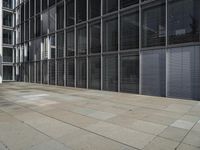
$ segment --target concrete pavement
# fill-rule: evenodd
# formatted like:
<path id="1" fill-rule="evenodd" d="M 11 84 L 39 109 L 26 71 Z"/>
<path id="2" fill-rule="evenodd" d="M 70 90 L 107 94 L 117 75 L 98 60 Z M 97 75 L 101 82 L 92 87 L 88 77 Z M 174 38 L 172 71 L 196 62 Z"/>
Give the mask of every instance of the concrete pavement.
<path id="1" fill-rule="evenodd" d="M 22 83 L 5 83 L 0 86 L 0 150 L 176 150 L 200 150 L 200 102 L 194 101 L 145 96 L 132 94 L 110 92 L 52 86 Z"/>

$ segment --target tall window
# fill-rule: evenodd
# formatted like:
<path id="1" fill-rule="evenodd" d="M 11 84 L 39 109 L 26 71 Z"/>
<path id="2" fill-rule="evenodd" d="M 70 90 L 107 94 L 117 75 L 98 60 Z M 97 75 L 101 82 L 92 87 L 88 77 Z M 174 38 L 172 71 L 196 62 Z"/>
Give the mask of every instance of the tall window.
<path id="1" fill-rule="evenodd" d="M 61 58 L 64 57 L 64 32 L 63 31 L 58 33 L 57 34 L 57 58 Z"/>
<path id="2" fill-rule="evenodd" d="M 12 26 L 12 21 L 13 17 L 12 19 L 13 14 L 11 12 L 3 11 L 3 25 L 8 26 Z"/>
<path id="3" fill-rule="evenodd" d="M 34 24 L 35 20 L 34 22 L 34 17 L 30 19 L 30 36 L 31 40 L 33 37 L 34 39 L 35 33 L 34 30 L 35 32 L 34 28 Z"/>
<path id="4" fill-rule="evenodd" d="M 66 85 L 68 86 L 72 86 L 73 88 L 74 84 L 74 77 L 75 79 L 74 71 L 75 73 L 74 69 L 75 71 L 74 67 L 75 69 L 74 64 L 74 59 L 73 58 L 71 59 L 67 59 L 66 66 L 67 67 L 66 70 L 67 73 L 65 74 L 67 74 L 66 79 L 67 79 L 66 82 L 67 82 Z"/>
<path id="5" fill-rule="evenodd" d="M 89 66 L 88 70 L 89 70 L 88 74 L 89 80 L 89 88 L 94 89 L 100 89 L 101 87 L 101 60 L 100 56 L 96 56 L 94 57 L 89 57 Z"/>
<path id="6" fill-rule="evenodd" d="M 76 9 L 77 13 L 76 11 L 77 14 L 76 15 L 77 23 L 79 23 L 86 20 L 86 3 L 87 5 L 86 0 L 77 0 L 76 3 Z"/>
<path id="7" fill-rule="evenodd" d="M 29 17 L 29 1 L 26 1 L 25 4 L 25 19 L 28 19 Z"/>
<path id="8" fill-rule="evenodd" d="M 118 59 L 117 55 L 108 55 L 103 57 L 103 88 L 104 90 L 113 91 L 117 91 L 118 89 Z"/>
<path id="9" fill-rule="evenodd" d="M 13 76 L 13 67 L 11 66 L 3 66 L 3 80 L 12 80 Z"/>
<path id="10" fill-rule="evenodd" d="M 111 18 L 105 18 L 107 19 L 103 20 L 103 50 L 106 51 L 117 51 L 118 49 L 118 20 L 116 16 L 115 16 Z"/>
<path id="11" fill-rule="evenodd" d="M 47 0 L 42 0 L 42 10 L 43 10 L 47 9 L 48 3 L 47 5 Z"/>
<path id="12" fill-rule="evenodd" d="M 49 7 L 50 7 L 55 4 L 55 0 L 49 0 Z"/>
<path id="13" fill-rule="evenodd" d="M 13 39 L 12 34 L 13 36 L 13 31 L 11 30 L 9 30 L 3 29 L 3 43 L 6 44 L 12 44 L 12 37 Z"/>
<path id="14" fill-rule="evenodd" d="M 77 55 L 85 55 L 86 53 L 86 26 L 82 26 L 84 27 L 79 27 L 77 30 Z"/>
<path id="15" fill-rule="evenodd" d="M 107 13 L 114 11 L 116 11 L 118 8 L 118 0 L 103 0 L 103 10 L 104 14 Z"/>
<path id="16" fill-rule="evenodd" d="M 50 59 L 54 59 L 55 57 L 55 52 L 56 48 L 55 41 L 55 35 L 51 35 L 50 38 Z"/>
<path id="17" fill-rule="evenodd" d="M 11 48 L 3 48 L 3 62 L 13 62 L 13 49 Z"/>
<path id="18" fill-rule="evenodd" d="M 35 5 L 35 2 L 34 4 L 35 0 L 30 0 L 30 15 L 31 17 L 34 16 L 34 11 L 35 13 L 34 9 Z"/>
<path id="19" fill-rule="evenodd" d="M 41 34 L 41 19 L 40 15 L 37 15 L 36 18 L 36 37 L 40 36 Z"/>
<path id="20" fill-rule="evenodd" d="M 139 56 L 137 53 L 136 55 L 132 54 L 122 54 L 120 58 L 121 58 L 120 64 L 121 68 L 120 75 L 120 82 L 121 86 L 120 87 L 120 91 L 127 92 L 135 93 L 139 93 Z"/>
<path id="21" fill-rule="evenodd" d="M 174 44 L 190 42 L 199 42 L 200 40 L 200 10 L 199 12 L 200 1 L 198 0 L 171 0 L 169 1 L 168 10 L 168 43 L 170 44 Z"/>
<path id="22" fill-rule="evenodd" d="M 86 88 L 86 82 L 87 76 L 86 78 L 87 74 L 86 69 L 87 68 L 86 63 L 86 58 L 84 57 L 82 58 L 77 58 L 76 69 L 76 81 L 77 81 L 76 83 L 77 87 L 82 88 Z"/>
<path id="23" fill-rule="evenodd" d="M 49 31 L 50 33 L 55 31 L 55 22 L 56 8 L 54 7 L 50 9 L 49 14 Z"/>
<path id="24" fill-rule="evenodd" d="M 3 7 L 10 8 L 12 9 L 13 7 L 13 0 L 3 0 Z"/>
<path id="25" fill-rule="evenodd" d="M 45 11 L 42 15 L 42 33 L 43 35 L 47 34 L 48 30 L 48 13 L 46 12 Z"/>
<path id="26" fill-rule="evenodd" d="M 120 0 L 120 7 L 123 8 L 136 4 L 140 3 L 139 2 L 139 0 Z"/>
<path id="27" fill-rule="evenodd" d="M 40 0 L 36 0 L 36 13 L 39 13 L 41 8 L 40 5 L 41 0 L 40 2 Z"/>
<path id="28" fill-rule="evenodd" d="M 66 44 L 66 49 L 67 47 L 66 52 L 66 56 L 74 56 L 74 31 L 72 28 L 71 30 L 67 30 L 66 33 L 66 41 L 67 39 Z"/>
<path id="29" fill-rule="evenodd" d="M 66 3 L 66 24 L 67 26 L 74 25 L 74 0 L 67 0 Z"/>
<path id="30" fill-rule="evenodd" d="M 149 4 L 151 5 L 146 5 L 142 7 L 142 46 L 144 47 L 161 46 L 165 45 L 165 9 L 165 5 L 164 0 L 159 0 L 161 1 L 154 1 L 156 2 Z"/>
<path id="31" fill-rule="evenodd" d="M 101 15 L 101 0 L 89 0 L 88 4 L 89 2 L 89 18 L 92 18 L 97 17 Z"/>
<path id="32" fill-rule="evenodd" d="M 139 15 L 138 11 L 135 11 L 127 13 L 121 15 L 121 21 L 120 32 L 121 30 L 120 38 L 120 42 L 121 50 L 125 50 L 134 49 L 139 47 Z"/>
<path id="33" fill-rule="evenodd" d="M 61 4 L 57 6 L 57 29 L 60 29 L 64 27 L 64 6 L 65 5 Z"/>
<path id="34" fill-rule="evenodd" d="M 94 22 L 90 24 L 89 25 L 89 53 L 100 53 L 101 51 L 101 24 L 99 20 L 98 22 Z"/>

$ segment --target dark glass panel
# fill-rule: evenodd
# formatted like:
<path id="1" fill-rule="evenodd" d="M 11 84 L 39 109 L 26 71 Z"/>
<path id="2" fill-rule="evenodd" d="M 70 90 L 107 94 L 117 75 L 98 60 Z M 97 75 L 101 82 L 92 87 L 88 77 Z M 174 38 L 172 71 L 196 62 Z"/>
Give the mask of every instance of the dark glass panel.
<path id="1" fill-rule="evenodd" d="M 67 47 L 66 52 L 66 56 L 74 56 L 74 50 L 75 52 L 74 47 L 74 30 L 70 30 L 66 32 L 66 41 L 67 39 L 66 44 L 66 49 Z"/>
<path id="2" fill-rule="evenodd" d="M 123 8 L 136 4 L 140 3 L 139 2 L 139 0 L 120 0 L 120 7 Z"/>
<path id="3" fill-rule="evenodd" d="M 139 12 L 137 11 L 133 12 L 126 13 L 121 15 L 121 24 L 120 28 L 121 33 L 120 35 L 121 45 L 120 43 L 121 48 L 119 49 L 124 50 L 134 49 L 139 47 Z"/>
<path id="4" fill-rule="evenodd" d="M 101 58 L 100 56 L 97 56 L 93 57 L 89 57 L 89 66 L 88 70 L 89 70 L 88 74 L 89 82 L 89 88 L 94 89 L 101 89 Z"/>
<path id="5" fill-rule="evenodd" d="M 86 58 L 77 58 L 76 67 L 76 86 L 80 88 L 86 88 L 86 81 L 87 77 L 85 76 L 87 76 L 86 69 L 87 68 L 86 63 Z"/>
<path id="6" fill-rule="evenodd" d="M 74 73 L 75 69 L 74 68 L 74 59 L 67 59 L 66 66 L 66 76 L 67 74 L 66 79 L 66 83 L 67 81 L 66 85 L 69 86 L 74 87 L 74 77 L 75 79 Z"/>
<path id="7" fill-rule="evenodd" d="M 103 10 L 104 14 L 107 13 L 114 11 L 116 11 L 118 8 L 118 0 L 103 0 Z"/>
<path id="8" fill-rule="evenodd" d="M 13 20 L 13 14 L 11 12 L 3 11 L 3 25 L 12 27 L 13 26 L 12 22 L 13 24 L 12 18 Z"/>
<path id="9" fill-rule="evenodd" d="M 103 88 L 104 90 L 113 91 L 118 91 L 118 56 L 116 55 L 108 55 L 103 57 Z"/>
<path id="10" fill-rule="evenodd" d="M 101 24 L 99 20 L 98 22 L 96 22 L 89 24 L 89 53 L 100 53 L 101 51 Z"/>
<path id="11" fill-rule="evenodd" d="M 139 93 L 139 55 L 129 54 L 122 54 L 120 58 L 120 69 L 121 67 L 120 76 L 120 91 L 124 92 Z"/>
<path id="12" fill-rule="evenodd" d="M 65 28 L 64 27 L 64 6 L 65 5 L 61 4 L 57 6 L 57 29 Z"/>
<path id="13" fill-rule="evenodd" d="M 58 33 L 57 34 L 57 58 L 62 58 L 64 55 L 64 32 L 63 31 Z"/>
<path id="14" fill-rule="evenodd" d="M 74 0 L 67 0 L 66 3 L 66 25 L 69 26 L 74 25 Z"/>
<path id="15" fill-rule="evenodd" d="M 165 44 L 165 23 L 165 5 L 164 0 L 159 0 L 161 1 L 156 1 L 147 5 L 146 4 L 143 8 L 142 6 L 142 47 L 162 46 L 166 45 Z"/>
<path id="16" fill-rule="evenodd" d="M 77 13 L 76 11 L 77 15 L 76 13 L 76 19 L 77 23 L 79 23 L 86 20 L 86 3 L 87 5 L 86 0 L 76 0 L 76 9 Z"/>
<path id="17" fill-rule="evenodd" d="M 103 51 L 117 51 L 118 49 L 118 20 L 116 16 L 115 16 L 111 18 L 105 18 L 107 19 L 103 20 Z"/>
<path id="18" fill-rule="evenodd" d="M 86 27 L 84 26 L 85 27 L 78 28 L 77 31 L 77 44 L 76 42 L 77 46 L 77 55 L 85 55 L 86 53 Z"/>
<path id="19" fill-rule="evenodd" d="M 90 0 L 88 1 L 89 5 L 89 18 L 92 18 L 97 17 L 101 15 L 101 0 Z"/>

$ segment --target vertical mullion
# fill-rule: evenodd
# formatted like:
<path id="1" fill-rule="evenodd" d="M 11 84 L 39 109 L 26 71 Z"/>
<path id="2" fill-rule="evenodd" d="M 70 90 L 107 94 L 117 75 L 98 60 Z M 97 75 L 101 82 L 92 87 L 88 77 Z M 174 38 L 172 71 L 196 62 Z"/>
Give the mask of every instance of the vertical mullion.
<path id="1" fill-rule="evenodd" d="M 142 41 L 142 21 L 141 16 L 142 18 L 141 13 L 142 10 L 141 5 L 141 0 L 139 0 L 139 94 L 142 94 L 142 83 L 141 74 L 142 76 L 141 68 L 142 60 L 141 59 L 141 55 Z"/>
<path id="2" fill-rule="evenodd" d="M 68 85 L 66 83 L 67 80 L 66 75 L 66 58 L 65 60 L 66 56 L 66 52 L 67 54 L 66 49 L 66 43 L 67 45 L 66 41 L 66 37 L 67 39 L 66 34 L 66 30 L 64 30 L 63 29 L 64 35 L 64 48 L 63 52 L 64 50 L 63 55 L 64 69 L 64 86 Z M 66 1 L 64 1 L 64 29 L 65 29 L 66 25 L 66 13 L 67 11 L 66 8 L 67 10 L 66 5 Z"/>
<path id="3" fill-rule="evenodd" d="M 87 2 L 86 7 L 86 18 L 87 22 L 86 27 L 86 56 L 87 54 L 86 59 L 86 77 L 87 75 L 86 80 L 86 87 L 88 90 L 89 80 L 88 82 L 89 77 L 88 76 L 89 73 L 88 70 L 89 72 L 88 65 L 89 67 L 88 62 L 89 64 L 88 59 L 88 53 L 89 55 L 88 48 L 89 47 L 88 44 L 89 41 L 88 36 L 89 36 L 88 31 L 88 14 L 89 16 L 88 10 L 89 6 L 88 8 L 88 0 L 86 0 L 86 4 Z"/>
<path id="4" fill-rule="evenodd" d="M 120 92 L 120 35 L 121 37 L 120 32 L 120 12 L 119 14 L 120 6 L 120 0 L 118 0 L 118 92 Z"/>
<path id="5" fill-rule="evenodd" d="M 77 70 L 76 72 L 76 67 L 77 57 L 76 59 L 77 55 L 77 51 L 76 48 L 77 50 L 76 46 L 77 48 L 76 43 L 77 43 L 76 40 L 76 27 L 77 29 L 76 24 L 76 0 L 74 0 L 74 54 L 75 52 L 74 57 L 74 87 L 77 87 L 76 80 L 76 74 Z"/>
<path id="6" fill-rule="evenodd" d="M 165 61 L 165 68 L 166 66 L 165 70 L 166 68 L 165 79 L 165 83 L 166 89 L 165 87 L 166 92 L 165 90 L 165 95 L 167 98 L 168 88 L 168 64 L 167 66 L 168 62 L 168 47 L 167 49 L 168 43 L 168 0 L 165 0 L 166 6 L 166 15 L 165 13 L 166 21 L 165 23 L 166 25 L 165 29 L 166 27 L 165 33 L 166 31 L 165 36 L 166 34 L 166 40 L 165 47 L 166 45 L 165 53 L 166 61 L 165 59 L 166 63 Z"/>
<path id="7" fill-rule="evenodd" d="M 101 0 L 101 31 L 100 32 L 101 36 L 100 34 L 101 42 L 101 90 L 103 90 L 103 17 L 102 19 L 103 11 L 103 0 Z"/>

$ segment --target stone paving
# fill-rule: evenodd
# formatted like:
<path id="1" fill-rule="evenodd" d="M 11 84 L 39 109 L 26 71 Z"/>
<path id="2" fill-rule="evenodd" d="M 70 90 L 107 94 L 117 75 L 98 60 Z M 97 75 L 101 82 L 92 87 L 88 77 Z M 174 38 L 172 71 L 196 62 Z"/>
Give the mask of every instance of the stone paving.
<path id="1" fill-rule="evenodd" d="M 21 83 L 5 83 L 0 86 L 0 150 L 176 150 L 200 150 L 200 102 L 196 101 L 183 100 L 155 97 L 130 94 L 71 88 L 44 85 Z"/>

